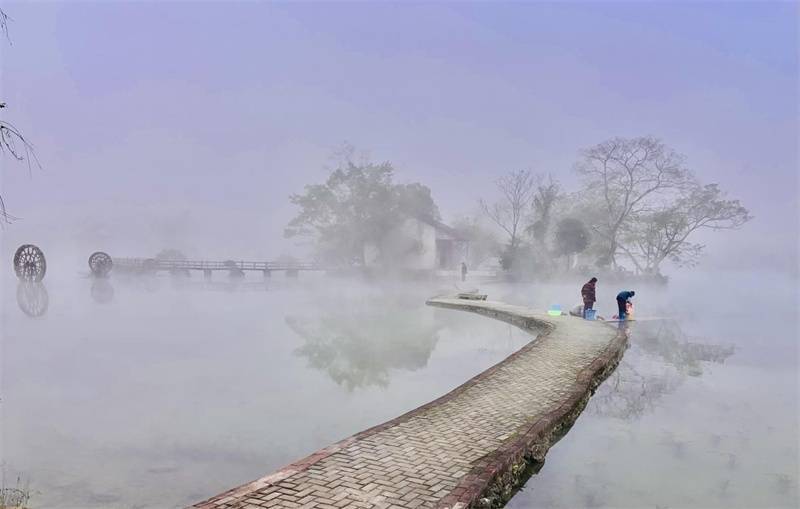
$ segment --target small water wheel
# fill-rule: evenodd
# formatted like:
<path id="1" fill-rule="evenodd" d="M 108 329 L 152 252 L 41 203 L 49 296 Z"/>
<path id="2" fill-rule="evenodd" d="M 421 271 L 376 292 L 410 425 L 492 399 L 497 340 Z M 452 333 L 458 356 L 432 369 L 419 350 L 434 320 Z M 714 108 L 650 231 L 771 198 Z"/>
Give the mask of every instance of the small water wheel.
<path id="1" fill-rule="evenodd" d="M 13 260 L 14 268 L 16 274 L 19 280 L 39 282 L 43 279 L 46 272 L 46 262 L 45 257 L 41 249 L 34 245 L 30 244 L 26 244 L 19 247 L 15 253 Z"/>
<path id="2" fill-rule="evenodd" d="M 113 266 L 112 258 L 107 253 L 98 251 L 89 256 L 88 263 L 92 274 L 96 277 L 106 277 L 110 272 Z"/>

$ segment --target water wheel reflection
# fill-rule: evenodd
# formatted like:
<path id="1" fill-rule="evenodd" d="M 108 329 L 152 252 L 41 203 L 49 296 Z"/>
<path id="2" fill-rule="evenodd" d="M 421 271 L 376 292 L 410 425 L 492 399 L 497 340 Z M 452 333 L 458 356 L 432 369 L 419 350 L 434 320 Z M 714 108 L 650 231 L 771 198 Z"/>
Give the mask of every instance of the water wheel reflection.
<path id="1" fill-rule="evenodd" d="M 91 289 L 91 296 L 94 301 L 100 304 L 106 304 L 112 302 L 114 295 L 114 287 L 108 279 L 97 279 L 92 282 Z"/>
<path id="2" fill-rule="evenodd" d="M 44 284 L 40 282 L 30 281 L 21 281 L 18 283 L 16 295 L 19 308 L 27 315 L 34 318 L 42 316 L 46 314 L 49 303 L 49 296 Z"/>

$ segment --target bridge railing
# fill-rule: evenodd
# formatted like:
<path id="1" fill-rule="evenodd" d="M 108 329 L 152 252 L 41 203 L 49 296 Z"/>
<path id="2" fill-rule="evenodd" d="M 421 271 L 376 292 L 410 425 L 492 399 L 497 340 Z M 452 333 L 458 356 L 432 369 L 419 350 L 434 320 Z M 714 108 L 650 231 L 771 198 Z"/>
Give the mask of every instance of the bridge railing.
<path id="1" fill-rule="evenodd" d="M 302 262 L 249 261 L 235 260 L 217 261 L 195 260 L 163 260 L 152 258 L 138 258 L 122 257 L 113 259 L 113 266 L 120 268 L 126 268 L 160 270 L 233 270 L 238 269 L 244 271 L 290 271 L 294 270 L 321 271 L 326 269 L 314 263 Z"/>

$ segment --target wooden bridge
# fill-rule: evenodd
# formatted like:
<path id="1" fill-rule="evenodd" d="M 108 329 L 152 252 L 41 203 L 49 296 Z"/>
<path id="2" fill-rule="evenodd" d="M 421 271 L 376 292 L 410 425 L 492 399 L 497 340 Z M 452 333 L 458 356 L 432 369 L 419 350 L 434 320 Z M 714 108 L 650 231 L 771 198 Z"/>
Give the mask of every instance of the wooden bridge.
<path id="1" fill-rule="evenodd" d="M 228 272 L 231 277 L 243 277 L 245 272 L 250 271 L 260 272 L 266 277 L 270 277 L 272 272 L 281 271 L 288 277 L 296 277 L 300 271 L 324 271 L 328 269 L 314 263 L 287 261 L 253 261 L 233 260 L 217 261 L 149 258 L 113 257 L 103 252 L 95 252 L 89 258 L 89 266 L 94 276 L 105 276 L 113 269 L 127 272 L 144 273 L 153 273 L 164 271 L 174 274 L 187 274 L 191 271 L 202 271 L 206 278 L 210 278 L 212 273 L 216 271 Z"/>

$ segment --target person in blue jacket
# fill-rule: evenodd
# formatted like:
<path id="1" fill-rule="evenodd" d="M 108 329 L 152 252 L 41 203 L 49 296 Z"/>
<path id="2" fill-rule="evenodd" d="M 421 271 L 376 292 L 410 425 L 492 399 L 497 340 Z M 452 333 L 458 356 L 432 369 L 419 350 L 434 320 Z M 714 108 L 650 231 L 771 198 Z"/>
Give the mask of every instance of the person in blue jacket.
<path id="1" fill-rule="evenodd" d="M 635 294 L 634 290 L 630 290 L 621 292 L 616 296 L 618 307 L 618 315 L 620 320 L 626 320 L 626 315 L 627 303 Z"/>

